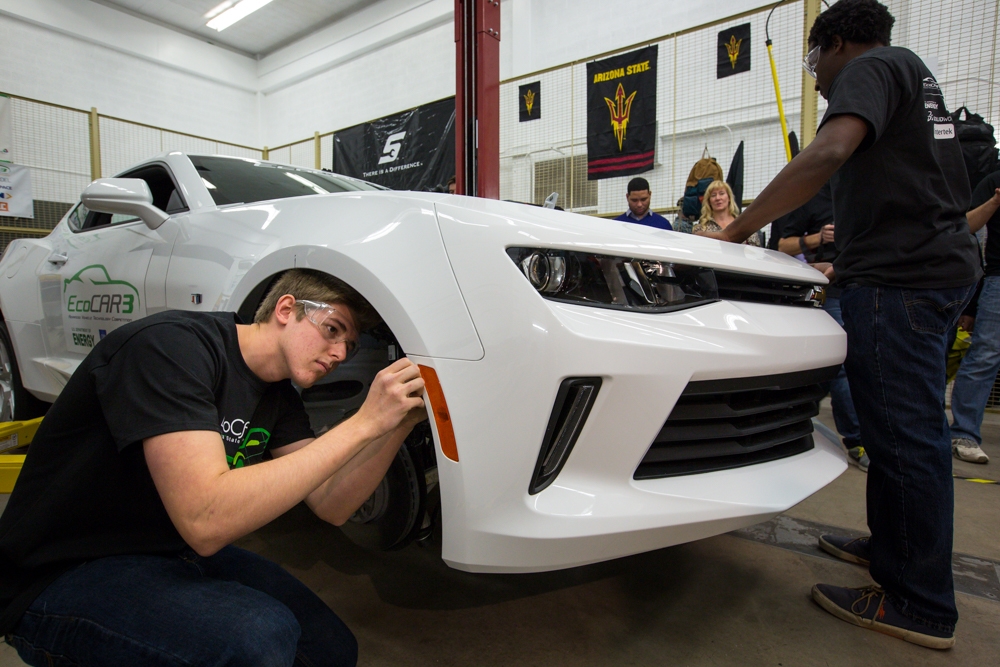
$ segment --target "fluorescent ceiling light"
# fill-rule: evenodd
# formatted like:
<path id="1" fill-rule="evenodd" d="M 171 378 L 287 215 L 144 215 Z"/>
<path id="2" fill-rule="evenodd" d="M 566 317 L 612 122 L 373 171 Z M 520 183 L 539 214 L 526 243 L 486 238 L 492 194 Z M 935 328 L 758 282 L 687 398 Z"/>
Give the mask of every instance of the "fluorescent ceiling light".
<path id="1" fill-rule="evenodd" d="M 211 19 L 220 14 L 227 9 L 234 5 L 237 0 L 225 0 L 204 14 L 204 18 Z"/>
<path id="2" fill-rule="evenodd" d="M 207 27 L 214 29 L 220 32 L 225 29 L 271 2 L 273 0 L 242 0 L 227 9 L 207 23 Z"/>

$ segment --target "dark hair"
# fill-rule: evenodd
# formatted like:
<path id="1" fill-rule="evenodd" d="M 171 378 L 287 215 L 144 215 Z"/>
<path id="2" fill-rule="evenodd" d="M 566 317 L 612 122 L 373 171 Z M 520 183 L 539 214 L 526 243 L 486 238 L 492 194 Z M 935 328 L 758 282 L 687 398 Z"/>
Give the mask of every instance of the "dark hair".
<path id="1" fill-rule="evenodd" d="M 448 180 L 446 183 L 446 186 L 449 185 L 453 184 L 457 182 L 456 176 L 452 175 Z"/>
<path id="2" fill-rule="evenodd" d="M 346 305 L 351 311 L 359 331 L 365 331 L 382 321 L 377 312 L 359 293 L 344 282 L 326 273 L 309 269 L 291 269 L 282 274 L 269 289 L 266 296 L 259 306 L 255 314 L 254 322 L 260 324 L 268 322 L 274 313 L 278 301 L 284 294 L 291 294 L 298 301 L 304 299 Z M 298 310 L 296 319 L 301 320 L 304 311 Z"/>
<path id="3" fill-rule="evenodd" d="M 840 36 L 842 40 L 859 44 L 871 44 L 876 43 L 888 46 L 891 42 L 891 32 L 895 20 L 886 6 L 875 0 L 840 0 L 818 16 L 810 31 L 808 41 L 810 47 L 817 45 L 823 48 L 828 48 L 832 46 L 834 36 Z"/>
<path id="4" fill-rule="evenodd" d="M 635 191 L 648 190 L 650 189 L 648 181 L 641 177 L 637 177 L 630 180 L 627 187 L 627 195 Z"/>

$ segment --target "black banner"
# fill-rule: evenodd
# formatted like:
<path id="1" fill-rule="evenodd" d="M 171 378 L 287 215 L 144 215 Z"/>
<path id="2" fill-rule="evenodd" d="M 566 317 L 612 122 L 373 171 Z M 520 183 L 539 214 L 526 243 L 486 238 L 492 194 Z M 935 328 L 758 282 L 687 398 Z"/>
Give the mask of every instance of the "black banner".
<path id="1" fill-rule="evenodd" d="M 658 47 L 654 45 L 636 51 L 587 64 L 587 112 L 588 180 L 594 180 L 641 173 L 653 169 L 656 137 L 656 72 Z"/>
<path id="2" fill-rule="evenodd" d="M 524 122 L 540 118 L 540 81 L 523 85 L 519 87 L 519 122 Z"/>
<path id="3" fill-rule="evenodd" d="M 394 189 L 403 190 L 435 190 L 444 191 L 449 178 L 455 174 L 455 99 L 451 97 L 336 132 L 333 137 L 333 170 L 338 173 L 359 178 Z"/>
<path id="4" fill-rule="evenodd" d="M 750 71 L 751 67 L 751 24 L 748 23 L 728 28 L 718 33 L 717 62 L 717 78 L 723 78 L 735 74 Z"/>

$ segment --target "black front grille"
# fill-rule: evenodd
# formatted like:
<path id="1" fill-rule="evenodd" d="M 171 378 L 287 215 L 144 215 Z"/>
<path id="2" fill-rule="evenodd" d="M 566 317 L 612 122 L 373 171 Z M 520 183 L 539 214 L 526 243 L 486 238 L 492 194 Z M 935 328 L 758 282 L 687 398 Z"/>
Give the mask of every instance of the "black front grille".
<path id="1" fill-rule="evenodd" d="M 816 307 L 818 304 L 813 297 L 815 285 L 785 281 L 780 279 L 762 277 L 745 274 L 716 271 L 716 278 L 720 298 L 725 300 L 758 302 L 762 303 Z"/>
<path id="2" fill-rule="evenodd" d="M 648 479 L 684 475 L 746 466 L 791 456 L 814 448 L 812 418 L 819 412 L 819 402 L 826 393 L 822 384 L 836 377 L 839 366 L 768 376 L 690 382 L 634 474 L 634 479 Z"/>

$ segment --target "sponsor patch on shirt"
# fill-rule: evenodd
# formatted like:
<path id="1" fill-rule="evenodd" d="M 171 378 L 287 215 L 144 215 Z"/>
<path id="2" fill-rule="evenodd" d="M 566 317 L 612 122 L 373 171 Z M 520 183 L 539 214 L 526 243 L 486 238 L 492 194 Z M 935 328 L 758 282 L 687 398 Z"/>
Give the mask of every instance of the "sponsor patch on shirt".
<path id="1" fill-rule="evenodd" d="M 953 124 L 934 124 L 934 139 L 950 139 L 955 138 L 955 130 Z"/>

